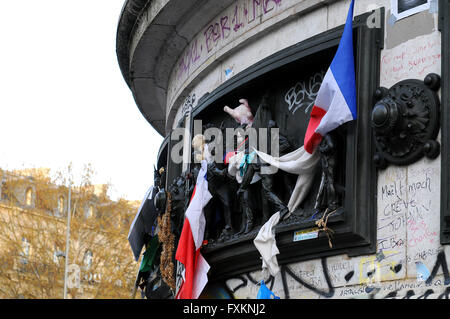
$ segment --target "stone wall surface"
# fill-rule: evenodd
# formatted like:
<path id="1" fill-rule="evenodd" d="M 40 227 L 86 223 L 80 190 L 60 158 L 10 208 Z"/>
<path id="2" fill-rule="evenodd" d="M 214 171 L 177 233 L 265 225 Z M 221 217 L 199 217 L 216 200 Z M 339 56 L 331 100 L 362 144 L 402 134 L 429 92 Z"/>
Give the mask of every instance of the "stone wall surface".
<path id="1" fill-rule="evenodd" d="M 377 254 L 350 258 L 344 255 L 330 257 L 285 265 L 273 280 L 258 271 L 231 278 L 225 283 L 237 298 L 255 298 L 259 288 L 259 282 L 262 278 L 277 296 L 287 298 L 448 298 L 450 293 L 450 277 L 447 264 L 450 259 L 450 247 L 440 245 L 440 157 L 433 160 L 423 159 L 406 167 L 391 166 L 379 172 L 377 185 Z M 214 19 L 193 39 L 173 70 L 168 90 L 167 109 L 180 106 L 180 96 L 193 93 L 197 98 L 213 90 L 232 77 L 262 59 L 282 49 L 344 23 L 350 1 L 338 1 L 323 5 L 322 1 L 304 1 L 284 0 L 262 1 L 239 0 Z M 381 21 L 385 29 L 384 48 L 381 53 L 380 85 L 388 88 L 404 79 L 423 79 L 430 72 L 441 74 L 441 36 L 437 28 L 437 13 L 426 11 L 392 23 L 389 0 L 358 0 L 355 6 L 355 16 L 381 6 L 385 7 L 385 20 Z M 180 108 L 174 121 L 174 126 L 182 115 Z M 298 14 L 306 8 L 316 8 L 306 13 Z"/>

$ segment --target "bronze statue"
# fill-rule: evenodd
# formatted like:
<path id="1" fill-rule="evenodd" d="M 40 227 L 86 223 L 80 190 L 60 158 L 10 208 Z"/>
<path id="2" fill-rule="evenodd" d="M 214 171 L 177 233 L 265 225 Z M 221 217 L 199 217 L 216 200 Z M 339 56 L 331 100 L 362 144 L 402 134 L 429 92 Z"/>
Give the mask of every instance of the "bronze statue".
<path id="1" fill-rule="evenodd" d="M 160 216 L 162 214 L 165 212 L 166 204 L 165 177 L 165 168 L 163 167 L 158 170 L 154 167 L 154 187 L 156 190 L 156 194 L 154 198 L 154 203 L 156 210 Z"/>
<path id="2" fill-rule="evenodd" d="M 260 224 L 263 224 L 269 219 L 271 215 L 277 211 L 280 211 L 280 219 L 283 220 L 289 212 L 289 211 L 286 205 L 274 191 L 274 184 L 275 174 L 263 173 L 262 168 L 270 165 L 260 161 L 259 157 L 256 157 L 256 161 L 249 166 L 243 179 L 239 192 L 243 193 L 247 188 L 252 180 L 255 173 L 258 173 L 261 178 L 262 219 Z M 261 125 L 262 118 L 267 121 L 266 125 L 267 129 L 267 136 L 266 140 L 268 141 L 267 149 L 270 154 L 271 150 L 271 141 L 273 137 L 271 133 L 271 129 L 276 127 L 276 122 L 270 119 L 270 110 L 267 103 L 266 97 L 263 97 L 263 100 L 259 109 L 253 126 L 257 127 Z M 281 155 L 288 153 L 291 147 L 286 137 L 279 134 L 279 151 Z M 248 232 L 253 226 L 253 218 L 251 209 L 248 209 L 245 216 L 247 225 L 246 223 L 243 233 Z M 274 210 L 272 211 L 269 206 L 269 203 L 274 206 Z M 291 184 L 286 183 L 286 187 Z M 259 117 L 261 120 L 257 121 Z"/>
<path id="3" fill-rule="evenodd" d="M 172 184 L 168 188 L 168 192 L 170 193 L 171 201 L 171 224 L 172 232 L 177 239 L 181 234 L 181 232 L 184 220 L 184 214 L 187 206 L 186 205 L 185 187 L 186 185 L 186 177 L 182 176 L 177 176 L 174 180 Z"/>
<path id="4" fill-rule="evenodd" d="M 335 211 L 339 206 L 338 198 L 336 193 L 335 182 L 335 168 L 337 164 L 337 149 L 336 140 L 332 132 L 330 132 L 324 136 L 317 149 L 320 152 L 321 158 L 322 173 L 321 182 L 314 209 L 324 210 L 328 208 L 329 212 Z"/>
<path id="5" fill-rule="evenodd" d="M 225 165 L 212 162 L 208 164 L 207 173 L 208 189 L 217 202 L 215 207 L 220 209 L 224 224 L 222 231 L 219 235 L 217 240 L 220 242 L 225 241 L 233 235 L 234 231 L 232 220 L 232 186 L 233 181 L 229 177 Z M 212 208 L 208 212 L 207 223 L 210 227 L 210 223 L 215 216 L 216 209 Z"/>
<path id="6" fill-rule="evenodd" d="M 206 221 L 204 238 L 210 242 L 218 241 L 220 242 L 225 241 L 233 235 L 234 231 L 232 219 L 233 202 L 232 191 L 233 183 L 227 173 L 227 168 L 225 164 L 212 161 L 212 155 L 206 144 L 213 142 L 212 140 L 206 141 L 204 134 L 198 134 L 193 138 L 192 145 L 192 153 L 193 163 L 191 170 L 188 174 L 189 187 L 187 187 L 185 208 L 187 208 L 196 184 L 196 181 L 200 167 L 200 163 L 203 159 L 208 161 L 206 178 L 208 182 L 208 189 L 212 196 L 212 198 L 204 208 L 204 212 Z M 213 126 L 210 122 L 203 126 L 203 131 Z M 225 129 L 222 123 L 221 130 Z M 213 141 L 223 143 L 224 141 Z"/>

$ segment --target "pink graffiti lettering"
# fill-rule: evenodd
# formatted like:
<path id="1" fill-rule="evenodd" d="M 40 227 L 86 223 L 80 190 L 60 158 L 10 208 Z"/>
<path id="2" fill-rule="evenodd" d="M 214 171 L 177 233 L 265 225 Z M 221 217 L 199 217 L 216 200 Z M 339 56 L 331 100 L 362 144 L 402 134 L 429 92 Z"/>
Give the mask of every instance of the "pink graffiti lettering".
<path id="1" fill-rule="evenodd" d="M 228 37 L 230 33 L 230 29 L 229 20 L 228 16 L 225 16 L 221 18 L 220 22 L 222 34 L 222 38 L 224 39 L 228 38 Z"/>
<path id="2" fill-rule="evenodd" d="M 268 12 L 273 10 L 274 9 L 276 5 L 280 5 L 282 0 L 264 0 L 263 5 L 264 14 L 268 13 Z M 274 4 L 271 6 L 269 6 L 269 2 L 270 3 Z"/>
<path id="3" fill-rule="evenodd" d="M 253 15 L 251 20 L 250 21 L 248 15 L 247 17 L 247 22 L 249 23 L 253 22 L 256 18 L 256 8 L 260 6 L 260 0 L 253 0 L 252 3 L 252 9 Z"/>
<path id="4" fill-rule="evenodd" d="M 425 240 L 428 240 L 431 244 L 435 241 L 438 234 L 435 232 L 430 230 L 424 221 L 422 221 L 419 223 L 413 220 L 409 220 L 408 223 L 408 228 L 411 232 L 412 237 L 408 239 L 408 242 L 411 247 L 413 247 L 419 244 Z"/>
<path id="5" fill-rule="evenodd" d="M 215 46 L 216 45 L 221 36 L 219 30 L 219 23 L 214 23 L 216 24 L 212 24 L 208 27 L 204 33 L 207 50 L 209 52 L 213 49 L 212 44 L 213 41 Z"/>
<path id="6" fill-rule="evenodd" d="M 236 33 L 242 26 L 243 28 L 243 23 L 241 22 L 239 22 L 239 17 L 238 6 L 236 5 L 232 22 L 234 25 L 233 29 Z"/>
<path id="7" fill-rule="evenodd" d="M 200 53 L 198 47 L 198 42 L 199 41 L 195 40 L 188 49 L 181 59 L 178 66 L 178 78 L 179 78 L 185 73 L 189 72 L 190 66 L 196 62 L 200 59 Z"/>

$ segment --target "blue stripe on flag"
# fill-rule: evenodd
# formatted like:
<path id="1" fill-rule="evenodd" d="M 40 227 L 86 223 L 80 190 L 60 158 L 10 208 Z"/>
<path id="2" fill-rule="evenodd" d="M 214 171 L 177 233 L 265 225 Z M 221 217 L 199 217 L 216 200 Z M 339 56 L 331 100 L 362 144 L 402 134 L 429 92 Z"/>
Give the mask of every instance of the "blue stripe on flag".
<path id="1" fill-rule="evenodd" d="M 353 48 L 353 35 L 352 26 L 353 16 L 354 0 L 352 0 L 349 10 L 343 34 L 336 54 L 331 64 L 330 68 L 337 83 L 345 99 L 354 119 L 357 117 L 356 100 L 356 91 L 355 72 Z"/>

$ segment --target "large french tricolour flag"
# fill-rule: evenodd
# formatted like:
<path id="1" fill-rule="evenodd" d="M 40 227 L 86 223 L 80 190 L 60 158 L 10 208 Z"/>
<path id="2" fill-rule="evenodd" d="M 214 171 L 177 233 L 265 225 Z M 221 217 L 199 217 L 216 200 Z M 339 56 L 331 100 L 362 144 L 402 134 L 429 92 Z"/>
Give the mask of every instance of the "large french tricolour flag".
<path id="1" fill-rule="evenodd" d="M 335 56 L 330 66 L 325 75 L 322 83 L 317 95 L 310 117 L 310 121 L 305 135 L 304 144 L 304 148 L 308 153 L 312 154 L 324 135 L 341 125 L 357 118 L 356 100 L 355 69 L 354 62 L 352 25 L 353 17 L 354 0 L 352 0 L 349 10 L 343 34 L 341 39 Z"/>
<path id="2" fill-rule="evenodd" d="M 204 214 L 204 208 L 212 197 L 208 189 L 208 183 L 206 179 L 207 167 L 206 159 L 201 162 L 201 168 L 197 177 L 196 184 L 188 207 L 186 211 L 184 223 L 177 249 L 175 258 L 184 265 L 184 271 L 183 282 L 177 294 L 176 299 L 197 299 L 208 281 L 207 273 L 211 267 L 203 257 L 200 251 L 203 244 L 206 221 Z"/>

